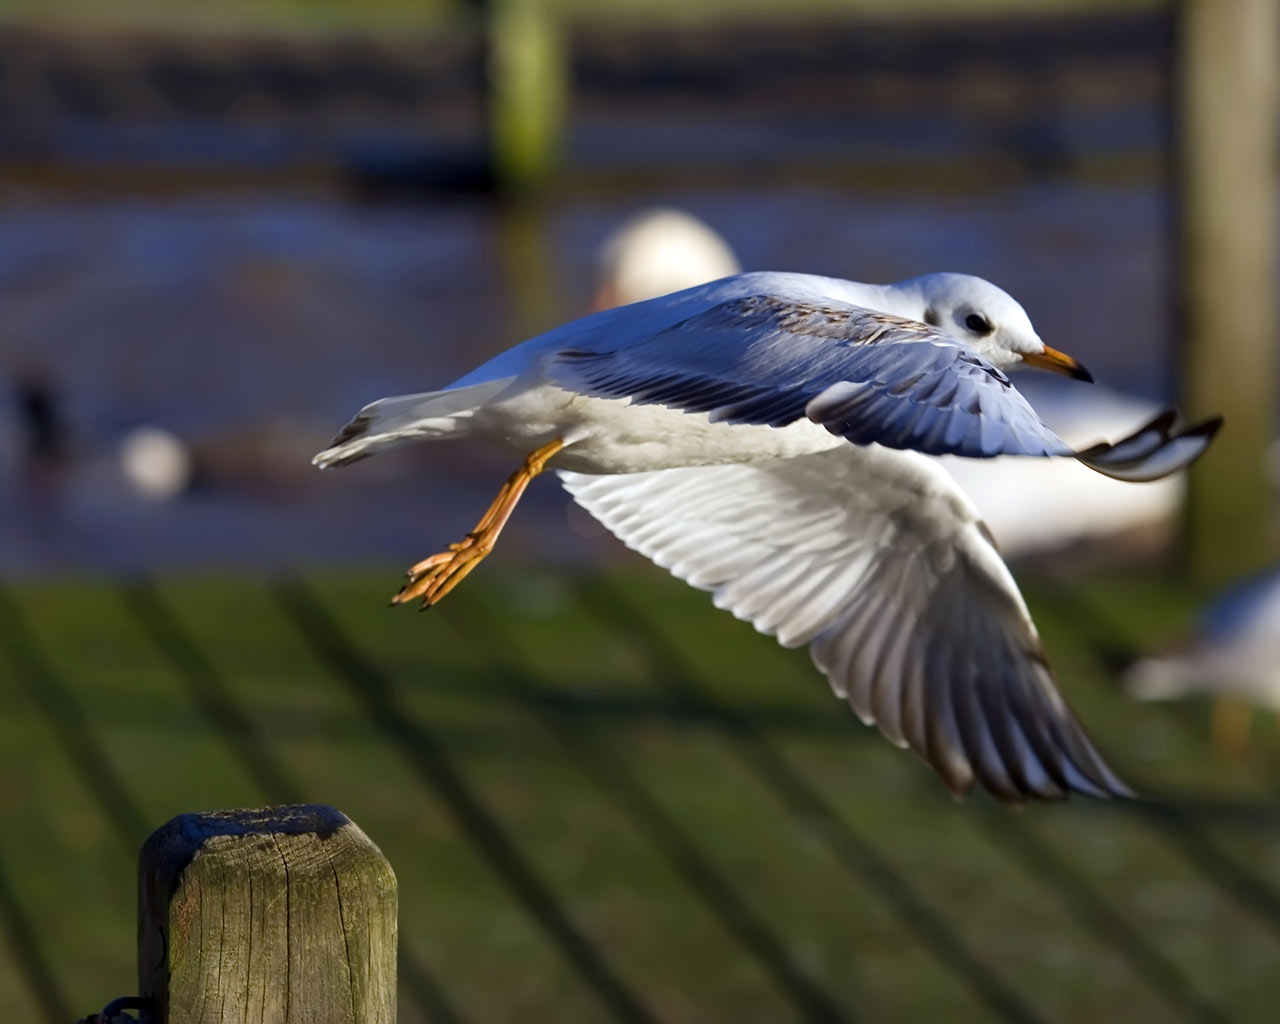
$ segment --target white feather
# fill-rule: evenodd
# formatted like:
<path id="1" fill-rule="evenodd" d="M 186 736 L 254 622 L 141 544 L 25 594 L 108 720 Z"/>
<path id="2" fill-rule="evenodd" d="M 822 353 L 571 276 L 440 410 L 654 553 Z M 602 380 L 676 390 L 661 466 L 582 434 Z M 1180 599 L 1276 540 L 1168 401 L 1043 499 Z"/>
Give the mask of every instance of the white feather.
<path id="1" fill-rule="evenodd" d="M 1011 800 L 1025 793 L 1054 797 L 1069 787 L 1100 795 L 1128 792 L 1104 765 L 1053 687 L 1033 624 L 1011 575 L 981 531 L 977 513 L 945 472 L 924 457 L 881 449 L 848 446 L 799 458 L 709 469 L 679 468 L 619 476 L 560 473 L 574 499 L 628 545 L 712 594 L 715 603 L 785 642 L 810 641 L 815 662 L 863 721 L 877 723 L 892 742 L 911 745 L 959 790 L 976 780 Z M 1039 730 L 1039 748 L 1029 740 L 1026 729 Z M 796 527 L 802 533 L 804 552 L 797 552 Z"/>

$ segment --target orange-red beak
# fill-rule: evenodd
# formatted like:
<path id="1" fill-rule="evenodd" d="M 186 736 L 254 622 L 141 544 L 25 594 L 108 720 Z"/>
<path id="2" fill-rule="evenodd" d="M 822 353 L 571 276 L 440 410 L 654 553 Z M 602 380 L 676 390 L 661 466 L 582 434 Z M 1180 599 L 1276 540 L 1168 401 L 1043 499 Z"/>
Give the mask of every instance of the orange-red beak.
<path id="1" fill-rule="evenodd" d="M 1091 373 L 1079 362 L 1072 357 L 1045 345 L 1043 353 L 1023 354 L 1023 361 L 1028 365 L 1091 383 L 1095 380 Z"/>

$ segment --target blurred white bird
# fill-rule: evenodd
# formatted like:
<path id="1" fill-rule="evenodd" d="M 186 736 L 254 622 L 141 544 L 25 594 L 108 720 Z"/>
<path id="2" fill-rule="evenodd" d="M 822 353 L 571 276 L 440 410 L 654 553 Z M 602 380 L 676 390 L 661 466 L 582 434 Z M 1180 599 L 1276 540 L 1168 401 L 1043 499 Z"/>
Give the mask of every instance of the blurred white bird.
<path id="1" fill-rule="evenodd" d="M 1205 694 L 1216 699 L 1210 735 L 1216 748 L 1239 756 L 1247 750 L 1249 729 L 1257 706 L 1275 711 L 1280 722 L 1280 569 L 1274 569 L 1227 590 L 1204 609 L 1196 638 L 1181 651 L 1137 661 L 1126 673 L 1123 680 L 1127 692 L 1143 700 L 1165 700 Z"/>
<path id="2" fill-rule="evenodd" d="M 195 466 L 191 451 L 185 442 L 171 431 L 155 426 L 142 426 L 130 430 L 119 443 L 118 454 L 122 475 L 137 494 L 150 500 L 165 501 L 175 498 L 187 489 L 193 479 Z"/>
<path id="3" fill-rule="evenodd" d="M 977 506 L 1005 557 L 1014 558 L 1056 551 L 1081 543 L 1124 537 L 1128 543 L 1139 537 L 1145 547 L 1165 542 L 1173 532 L 1186 487 L 1182 475 L 1165 476 L 1138 487 L 1092 472 L 1076 461 L 1003 458 L 982 461 L 944 456 L 938 460 Z M 1069 444 L 1082 447 L 1100 437 L 1113 436 L 1159 413 L 1160 405 L 1103 387 L 1090 388 L 1084 398 L 1057 387 L 1027 388 L 1027 397 L 1042 420 Z"/>
<path id="4" fill-rule="evenodd" d="M 474 435 L 500 444 L 525 457 L 471 533 L 415 565 L 395 602 L 438 602 L 487 556 L 524 490 L 552 459 L 574 499 L 628 544 L 787 646 L 809 645 L 814 662 L 863 720 L 924 757 L 957 793 L 979 782 L 1002 799 L 1061 798 L 1071 790 L 1101 797 L 1129 793 L 1102 761 L 1056 690 L 1031 617 L 976 511 L 947 473 L 919 454 L 1073 456 L 1095 471 L 1128 480 L 1156 479 L 1187 464 L 1206 449 L 1218 422 L 1176 432 L 1168 412 L 1119 442 L 1076 452 L 1042 423 L 1003 372 L 1024 364 L 1091 380 L 1077 361 L 1044 345 L 1019 304 L 993 284 L 967 275 L 934 274 L 893 285 L 870 285 L 800 274 L 750 273 L 584 317 L 508 350 L 441 391 L 382 399 L 364 408 L 314 460 L 321 468 L 342 465 L 404 442 Z"/>
<path id="5" fill-rule="evenodd" d="M 596 311 L 647 299 L 739 273 L 742 268 L 728 244 L 714 229 L 689 213 L 669 207 L 658 207 L 642 211 L 623 222 L 604 242 L 599 250 L 597 283 L 590 309 Z"/>

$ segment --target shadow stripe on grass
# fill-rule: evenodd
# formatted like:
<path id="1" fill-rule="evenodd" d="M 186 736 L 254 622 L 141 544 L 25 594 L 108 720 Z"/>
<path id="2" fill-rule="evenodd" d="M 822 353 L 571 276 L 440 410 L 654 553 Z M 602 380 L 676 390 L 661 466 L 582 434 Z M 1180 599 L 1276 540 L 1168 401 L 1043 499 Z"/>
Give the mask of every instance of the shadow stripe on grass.
<path id="1" fill-rule="evenodd" d="M 102 812 L 127 858 L 131 861 L 148 832 L 142 810 L 108 760 L 106 750 L 91 727 L 75 695 L 48 662 L 12 596 L 0 586 L 0 649 L 13 668 L 13 675 L 58 740 L 77 777 Z M 52 964 L 42 953 L 38 936 L 0 865 L 0 923 L 32 994 L 50 1024 L 63 1024 L 73 1018 Z"/>
<path id="2" fill-rule="evenodd" d="M 568 963 L 617 1021 L 649 1022 L 655 1019 L 640 997 L 625 984 L 597 948 L 581 933 L 547 886 L 514 845 L 499 822 L 472 791 L 439 742 L 425 726 L 410 720 L 398 703 L 390 679 L 351 642 L 340 625 L 304 582 L 296 578 L 273 584 L 271 591 L 290 621 L 320 660 L 354 695 L 376 726 L 397 746 L 415 772 L 451 811 L 459 826 L 537 924 L 544 930 Z"/>
<path id="3" fill-rule="evenodd" d="M 627 641 L 649 667 L 648 676 L 683 699 L 700 706 L 716 718 L 734 753 L 802 830 L 825 844 L 852 880 L 884 902 L 933 957 L 1000 1020 L 1022 1022 L 1040 1020 L 1038 1013 L 968 948 L 960 937 L 916 894 L 910 883 L 803 778 L 752 723 L 737 716 L 734 708 L 714 696 L 699 680 L 680 652 L 653 623 L 646 612 L 621 594 L 616 585 L 598 576 L 580 587 L 580 601 L 600 623 Z"/>
<path id="4" fill-rule="evenodd" d="M 264 800 L 274 804 L 308 803 L 306 788 L 272 752 L 265 737 L 238 702 L 222 676 L 174 614 L 151 580 L 138 579 L 116 587 L 120 599 L 160 656 L 186 688 L 196 706 L 241 764 Z M 433 1021 L 453 1024 L 461 1019 L 441 985 L 407 948 L 411 944 L 407 940 L 398 946 L 397 969 L 417 1009 Z"/>
<path id="5" fill-rule="evenodd" d="M 482 631 L 469 615 L 461 614 L 451 605 L 440 609 L 462 636 L 470 638 L 476 650 L 484 651 L 509 695 L 538 718 L 557 739 L 588 780 L 601 789 L 605 797 L 626 815 L 728 932 L 758 961 L 783 995 L 791 1001 L 802 1020 L 821 1022 L 849 1020 L 849 1015 L 820 984 L 797 965 L 776 933 L 740 896 L 728 879 L 709 861 L 686 831 L 658 804 L 619 758 L 593 739 L 588 731 L 550 709 L 539 697 L 552 689 L 544 682 L 537 684 L 504 653 L 514 646 L 498 621 L 487 621 Z"/>
<path id="6" fill-rule="evenodd" d="M 1109 948 L 1128 964 L 1137 977 L 1173 1009 L 1189 1019 L 1216 1022 L 1229 1020 L 1227 1015 L 1193 987 L 1187 976 L 1119 912 L 1115 910 L 1044 843 L 1006 810 L 996 812 L 975 808 L 975 824 L 1004 855 L 1023 866 L 1028 876 L 1058 902 L 1067 914 L 1100 944 Z"/>
<path id="7" fill-rule="evenodd" d="M 576 693 L 559 689 L 536 680 L 526 680 L 518 698 L 486 678 L 475 678 L 439 680 L 433 687 L 440 692 L 477 702 L 517 699 L 521 704 L 536 704 L 564 718 L 605 721 L 620 720 L 629 724 L 642 720 L 659 721 L 684 729 L 718 728 L 717 718 L 704 709 L 670 695 L 649 693 L 641 694 L 616 689 L 606 681 L 589 693 Z M 744 700 L 738 707 L 739 714 L 763 731 L 788 735 L 849 736 L 845 724 L 830 715 L 777 703 Z M 855 733 L 850 741 L 862 742 Z"/>
<path id="8" fill-rule="evenodd" d="M 2 862 L 0 862 L 0 931 L 7 941 L 12 961 L 19 967 L 33 1000 L 39 1008 L 47 1024 L 68 1024 L 73 1018 L 64 990 L 58 982 L 50 961 L 44 954 L 34 923 L 20 903 Z"/>
<path id="9" fill-rule="evenodd" d="M 275 804 L 298 804 L 307 802 L 305 788 L 270 751 L 264 738 L 249 716 L 237 703 L 225 681 L 183 627 L 149 580 L 136 579 L 117 586 L 116 590 L 127 611 L 163 661 L 182 684 L 213 732 L 226 743 L 234 759 L 238 760 L 263 798 Z"/>
<path id="10" fill-rule="evenodd" d="M 1131 813 L 1138 817 L 1190 866 L 1221 891 L 1238 906 L 1263 924 L 1276 940 L 1280 942 L 1280 893 L 1263 878 L 1245 868 L 1214 845 L 1194 818 L 1195 803 L 1182 804 L 1177 798 L 1159 795 L 1149 799 L 1142 799 L 1114 808 L 1121 813 Z M 1043 577 L 1038 580 L 1037 596 L 1057 607 L 1058 611 L 1083 624 L 1089 636 L 1088 651 L 1103 671 L 1113 673 L 1116 665 L 1131 663 L 1139 654 L 1130 640 L 1078 589 L 1056 577 Z M 1194 728 L 1192 720 L 1184 710 L 1175 706 L 1165 713 L 1184 728 Z M 1127 772 L 1139 793 L 1158 792 L 1137 779 L 1132 772 Z M 1275 793 L 1274 780 L 1260 777 L 1266 789 Z"/>
<path id="11" fill-rule="evenodd" d="M 1027 875 L 1058 902 L 1077 923 L 1100 944 L 1109 947 L 1125 961 L 1137 977 L 1172 1008 L 1192 1020 L 1219 1021 L 1227 1019 L 1223 1011 L 1194 988 L 1186 974 L 1147 939 L 1033 833 L 1024 824 L 1008 814 L 993 814 L 984 809 L 972 819 L 994 846 L 1010 859 L 1023 865 Z M 1130 664 L 1137 655 L 1125 640 L 1069 588 L 1051 577 L 1039 577 L 1036 596 L 1056 603 L 1072 620 L 1085 626 L 1094 655 L 1107 664 Z M 1132 812 L 1138 805 L 1123 803 L 1097 805 L 1101 811 Z M 1253 807 L 1255 821 L 1261 808 Z"/>
<path id="12" fill-rule="evenodd" d="M 1210 1021 L 1225 1020 L 1224 1012 L 1193 988 L 1184 973 L 1155 946 L 1147 941 L 1043 844 L 1011 816 L 1005 823 L 982 811 L 974 820 L 1005 855 L 1028 866 L 1031 877 L 1055 897 L 1089 933 L 1124 959 L 1139 978 L 1188 1019 Z M 1266 915 L 1267 887 L 1252 884 L 1246 872 L 1231 872 L 1232 865 L 1183 822 L 1171 808 L 1141 803 L 1131 804 L 1098 804 L 1100 811 L 1139 812 L 1178 835 L 1170 836 L 1199 870 L 1210 873 L 1236 900 L 1261 899 Z M 604 602 L 590 603 L 601 616 L 609 612 L 609 620 L 622 632 L 644 630 L 641 646 L 660 655 L 663 663 L 680 674 L 655 672 L 657 678 L 678 680 L 682 688 L 692 682 L 690 670 L 648 619 L 619 594 L 614 584 L 598 579 L 589 587 L 595 596 L 606 594 Z M 752 732 L 748 724 L 736 720 L 729 725 L 734 730 Z M 734 710 L 724 705 L 723 712 L 733 716 Z M 757 743 L 767 742 L 756 733 Z"/>
<path id="13" fill-rule="evenodd" d="M 1027 587 L 1037 603 L 1076 626 L 1078 642 L 1099 669 L 1102 677 L 1118 693 L 1124 692 L 1121 680 L 1123 673 L 1152 652 L 1139 645 L 1088 596 L 1079 585 L 1042 570 Z M 1159 717 L 1174 723 L 1187 738 L 1199 745 L 1208 741 L 1205 724 L 1193 700 L 1140 701 L 1129 696 L 1130 701 L 1159 709 Z M 1260 812 L 1249 824 L 1280 828 L 1280 816 L 1276 812 L 1276 798 L 1280 797 L 1276 772 L 1250 759 L 1242 765 L 1266 796 L 1251 805 Z M 1223 804 L 1215 800 L 1186 799 L 1182 795 L 1155 791 L 1143 785 L 1141 795 L 1156 793 L 1157 802 L 1175 806 L 1186 816 L 1193 816 L 1201 809 L 1211 814 Z M 1197 696 L 1210 700 L 1210 693 Z"/>
<path id="14" fill-rule="evenodd" d="M 93 729 L 73 692 L 45 657 L 17 604 L 4 588 L 0 586 L 0 648 L 12 665 L 19 684 L 47 722 L 84 787 L 99 806 L 129 861 L 133 862 L 140 846 L 150 832 L 140 805 L 110 761 L 106 749 Z"/>

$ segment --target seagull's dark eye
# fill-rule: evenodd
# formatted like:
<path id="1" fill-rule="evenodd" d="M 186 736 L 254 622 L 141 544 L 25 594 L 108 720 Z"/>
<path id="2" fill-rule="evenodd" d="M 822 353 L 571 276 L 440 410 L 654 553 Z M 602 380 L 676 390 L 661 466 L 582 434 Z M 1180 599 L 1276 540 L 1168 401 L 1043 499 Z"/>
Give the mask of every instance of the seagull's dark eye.
<path id="1" fill-rule="evenodd" d="M 967 329 L 977 335 L 984 336 L 991 333 L 994 329 L 992 324 L 983 316 L 977 313 L 970 313 L 966 317 L 964 322 Z"/>

